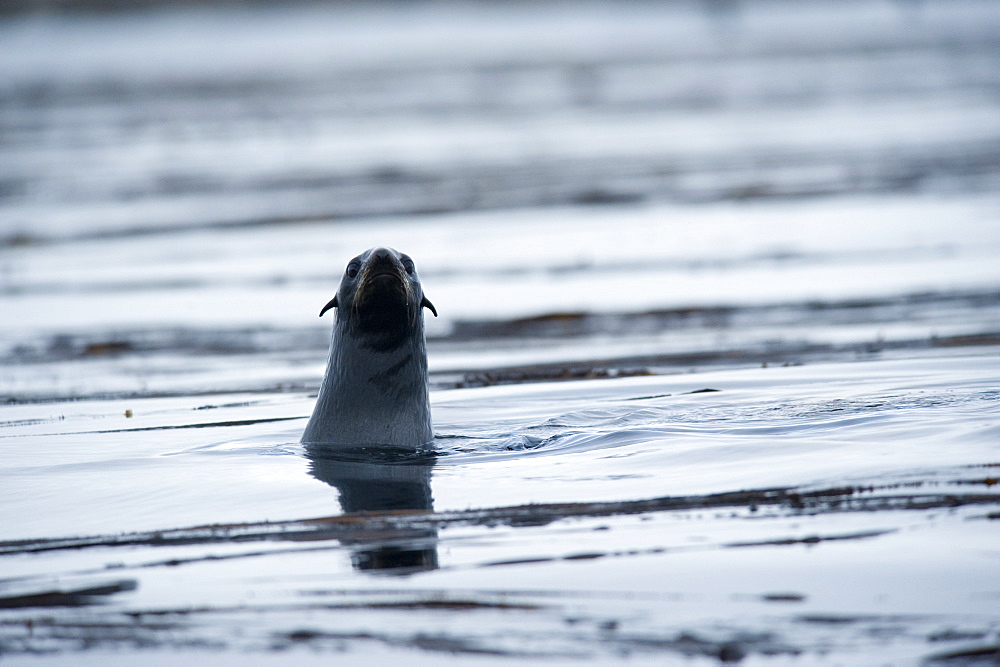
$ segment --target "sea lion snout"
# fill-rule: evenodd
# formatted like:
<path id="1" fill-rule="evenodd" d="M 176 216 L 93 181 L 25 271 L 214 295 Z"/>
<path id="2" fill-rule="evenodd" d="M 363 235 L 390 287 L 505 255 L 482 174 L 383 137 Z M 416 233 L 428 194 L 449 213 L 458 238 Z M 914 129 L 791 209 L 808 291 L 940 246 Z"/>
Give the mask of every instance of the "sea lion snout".
<path id="1" fill-rule="evenodd" d="M 415 295 L 421 288 L 412 270 L 413 262 L 406 258 L 411 270 L 407 272 L 404 262 L 404 256 L 393 249 L 379 247 L 371 249 L 360 256 L 361 268 L 354 285 L 353 309 L 370 308 L 382 309 L 391 308 L 402 308 L 408 310 L 416 303 Z"/>
<path id="2" fill-rule="evenodd" d="M 363 262 L 361 282 L 364 283 L 377 277 L 387 276 L 399 279 L 404 288 L 408 286 L 404 274 L 413 274 L 413 262 L 409 261 L 410 270 L 406 269 L 406 265 L 400 257 L 393 251 L 387 248 L 377 248 L 369 251 L 368 259 Z"/>

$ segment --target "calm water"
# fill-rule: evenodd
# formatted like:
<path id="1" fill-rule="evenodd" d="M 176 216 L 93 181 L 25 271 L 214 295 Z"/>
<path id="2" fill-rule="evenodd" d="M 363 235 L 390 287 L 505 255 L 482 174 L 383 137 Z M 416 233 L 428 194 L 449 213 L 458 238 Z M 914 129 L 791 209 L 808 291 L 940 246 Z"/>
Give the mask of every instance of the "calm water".
<path id="1" fill-rule="evenodd" d="M 185 10 L 106 16 L 11 15 L 0 19 L 0 399 L 0 660 L 14 664 L 329 663 L 598 663 L 893 664 L 991 664 L 1000 641 L 1000 108 L 1000 14 L 994 2 L 855 3 L 764 3 L 722 12 L 714 5 L 474 5 Z M 436 440 L 431 452 L 316 454 L 297 444 L 323 373 L 330 322 L 316 318 L 350 257 L 377 243 L 411 254 L 441 317 L 427 321 Z"/>

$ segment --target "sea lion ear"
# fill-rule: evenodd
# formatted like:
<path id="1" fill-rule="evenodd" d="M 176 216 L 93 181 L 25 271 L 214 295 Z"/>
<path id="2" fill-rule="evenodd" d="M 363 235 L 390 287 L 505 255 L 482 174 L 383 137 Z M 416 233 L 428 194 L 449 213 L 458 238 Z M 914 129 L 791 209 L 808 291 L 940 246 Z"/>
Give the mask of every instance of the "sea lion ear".
<path id="1" fill-rule="evenodd" d="M 421 302 L 421 307 L 425 307 L 429 309 L 434 315 L 435 317 L 439 316 L 433 304 L 423 295 Z"/>
<path id="2" fill-rule="evenodd" d="M 334 296 L 334 298 L 326 304 L 320 312 L 319 316 L 322 317 L 326 312 L 332 308 L 335 308 L 339 306 L 337 296 Z"/>

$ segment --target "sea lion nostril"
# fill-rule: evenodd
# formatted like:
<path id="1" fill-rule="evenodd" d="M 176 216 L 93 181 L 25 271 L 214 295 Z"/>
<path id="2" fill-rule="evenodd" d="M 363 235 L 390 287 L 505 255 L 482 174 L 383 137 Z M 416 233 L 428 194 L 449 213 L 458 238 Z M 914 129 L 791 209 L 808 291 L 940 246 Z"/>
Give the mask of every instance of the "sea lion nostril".
<path id="1" fill-rule="evenodd" d="M 396 272 L 398 262 L 391 251 L 382 249 L 373 253 L 369 261 L 371 269 L 379 273 L 386 272 Z"/>

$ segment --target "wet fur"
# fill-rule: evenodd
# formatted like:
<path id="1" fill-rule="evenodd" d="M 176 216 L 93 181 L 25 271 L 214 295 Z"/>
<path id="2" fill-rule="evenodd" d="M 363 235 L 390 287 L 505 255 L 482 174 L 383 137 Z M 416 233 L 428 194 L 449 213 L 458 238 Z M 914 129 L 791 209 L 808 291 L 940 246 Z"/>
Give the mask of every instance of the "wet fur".
<path id="1" fill-rule="evenodd" d="M 422 307 L 434 308 L 424 296 L 415 270 L 410 274 L 405 271 L 403 262 L 409 258 L 391 249 L 374 248 L 352 260 L 361 264 L 355 279 L 345 274 L 336 297 L 323 309 L 337 308 L 327 369 L 312 416 L 301 439 L 306 444 L 338 447 L 379 446 L 415 448 L 430 442 L 433 437 L 427 385 L 427 366 Z"/>

